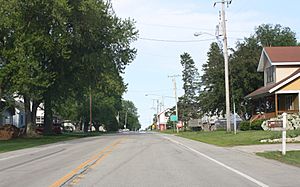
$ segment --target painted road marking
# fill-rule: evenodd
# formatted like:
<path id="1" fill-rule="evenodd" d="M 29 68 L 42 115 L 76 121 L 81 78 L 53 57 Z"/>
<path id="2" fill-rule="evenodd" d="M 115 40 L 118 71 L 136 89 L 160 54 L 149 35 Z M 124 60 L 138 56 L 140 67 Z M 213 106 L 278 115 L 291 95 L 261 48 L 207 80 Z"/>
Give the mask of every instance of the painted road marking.
<path id="1" fill-rule="evenodd" d="M 48 187 L 59 187 L 63 186 L 68 183 L 73 181 L 73 180 L 77 178 L 77 180 L 74 182 L 78 183 L 81 177 L 82 178 L 83 177 L 83 173 L 90 168 L 99 163 L 114 150 L 115 147 L 120 144 L 123 139 L 124 141 L 124 138 L 122 138 L 115 141 L 111 144 L 107 146 L 97 154 L 93 156 L 93 157 L 82 163 L 77 167 L 73 170 L 58 180 L 56 181 L 51 185 Z M 80 176 L 80 178 L 78 178 L 76 177 Z"/>
<path id="2" fill-rule="evenodd" d="M 263 183 L 263 182 L 257 180 L 246 174 L 231 167 L 213 158 L 209 157 L 209 156 L 194 149 L 190 147 L 168 137 L 163 136 L 163 138 L 164 138 L 172 142 L 182 146 L 187 149 L 201 156 L 206 158 L 219 165 L 222 166 L 227 169 L 241 176 L 258 185 L 262 187 L 269 187 L 268 185 Z"/>

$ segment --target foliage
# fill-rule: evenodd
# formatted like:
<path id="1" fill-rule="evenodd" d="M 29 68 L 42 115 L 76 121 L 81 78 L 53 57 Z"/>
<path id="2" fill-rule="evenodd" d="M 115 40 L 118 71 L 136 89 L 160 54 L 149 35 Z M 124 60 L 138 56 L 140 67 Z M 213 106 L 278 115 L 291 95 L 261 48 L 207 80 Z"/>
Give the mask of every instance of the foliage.
<path id="1" fill-rule="evenodd" d="M 240 130 L 242 131 L 246 131 L 250 130 L 250 122 L 248 121 L 242 121 L 240 124 Z"/>
<path id="2" fill-rule="evenodd" d="M 197 118 L 199 115 L 199 104 L 197 98 L 198 93 L 199 95 L 200 86 L 199 73 L 192 58 L 191 57 L 188 53 L 185 53 L 180 56 L 181 60 L 181 64 L 183 68 L 182 74 L 183 86 L 184 94 L 183 96 L 179 98 L 178 108 L 179 118 L 183 121 L 187 122 L 188 120 L 192 118 Z"/>
<path id="3" fill-rule="evenodd" d="M 132 101 L 124 100 L 122 102 L 122 109 L 119 114 L 119 128 L 122 129 L 124 128 L 125 122 L 126 120 L 126 128 L 132 130 L 137 130 L 141 128 L 141 124 L 139 122 L 138 118 L 139 118 L 138 114 L 137 109 Z"/>
<path id="4" fill-rule="evenodd" d="M 251 130 L 263 130 L 261 126 L 264 121 L 265 120 L 253 120 L 255 121 L 251 122 L 250 127 Z"/>
<path id="5" fill-rule="evenodd" d="M 274 25 L 268 24 L 262 24 L 255 29 L 255 32 L 254 37 L 259 41 L 259 45 L 264 47 L 273 46 L 293 46 L 297 45 L 296 33 L 292 31 L 289 27 L 283 27 L 279 24 Z"/>
<path id="6" fill-rule="evenodd" d="M 93 95 L 93 112 L 95 119 L 95 123 L 105 123 L 109 125 L 115 124 L 114 120 L 116 112 L 121 106 L 121 97 L 127 88 L 120 74 L 124 73 L 125 68 L 135 58 L 136 50 L 129 45 L 137 38 L 137 33 L 132 20 L 118 18 L 112 8 L 110 1 L 83 0 L 73 1 L 62 0 L 46 1 L 37 0 L 29 1 L 17 1 L 1 1 L 0 14 L 1 21 L 0 26 L 0 60 L 1 64 L 0 75 L 0 96 L 7 94 L 16 94 L 21 96 L 25 99 L 26 123 L 30 117 L 34 123 L 36 108 L 40 102 L 44 102 L 45 114 L 45 132 L 50 131 L 54 111 L 68 119 L 87 122 L 89 112 L 89 95 Z M 30 108 L 30 102 L 36 103 L 35 107 Z"/>
<path id="7" fill-rule="evenodd" d="M 220 48 L 217 43 L 212 43 L 209 50 L 208 54 L 208 59 L 206 63 L 202 65 L 203 74 L 201 77 L 201 84 L 202 88 L 201 92 L 199 96 L 199 100 L 202 112 L 211 115 L 216 115 L 223 114 L 225 110 L 225 91 L 224 84 L 225 86 L 224 79 L 224 60 L 222 52 Z"/>

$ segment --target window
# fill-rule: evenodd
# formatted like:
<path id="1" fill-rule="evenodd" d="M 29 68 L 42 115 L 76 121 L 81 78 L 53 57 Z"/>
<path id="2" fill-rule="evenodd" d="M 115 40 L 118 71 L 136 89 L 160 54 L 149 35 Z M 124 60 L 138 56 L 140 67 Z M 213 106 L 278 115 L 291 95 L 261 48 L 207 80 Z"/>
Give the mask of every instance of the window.
<path id="1" fill-rule="evenodd" d="M 286 106 L 286 110 L 294 110 L 293 103 L 293 96 L 291 95 L 287 95 L 289 96 L 286 96 L 285 104 Z"/>
<path id="2" fill-rule="evenodd" d="M 267 77 L 267 83 L 274 82 L 274 66 L 271 66 L 266 69 Z"/>

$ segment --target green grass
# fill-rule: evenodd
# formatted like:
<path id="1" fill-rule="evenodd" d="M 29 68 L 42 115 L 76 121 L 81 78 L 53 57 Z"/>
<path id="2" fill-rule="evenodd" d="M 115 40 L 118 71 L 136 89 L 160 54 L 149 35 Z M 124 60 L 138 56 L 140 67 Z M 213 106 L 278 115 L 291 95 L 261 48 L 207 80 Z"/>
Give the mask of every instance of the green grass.
<path id="1" fill-rule="evenodd" d="M 73 133 L 66 133 L 59 135 L 55 135 L 43 136 L 32 138 L 25 138 L 27 137 L 13 139 L 9 140 L 0 140 L 0 153 L 16 150 L 21 149 L 33 147 L 41 145 L 53 143 L 75 139 L 91 136 L 97 136 L 101 134 L 101 133 L 94 132 L 90 133 L 85 133 L 75 132 Z"/>
<path id="2" fill-rule="evenodd" d="M 285 156 L 282 155 L 281 152 L 277 151 L 266 152 L 260 153 L 255 153 L 258 155 L 266 158 L 271 159 L 277 160 L 284 163 L 292 165 L 299 167 L 300 167 L 300 152 L 299 150 L 297 151 L 287 151 Z"/>
<path id="3" fill-rule="evenodd" d="M 241 131 L 236 134 L 236 135 L 232 133 L 228 133 L 225 131 L 219 131 L 205 132 L 202 131 L 198 132 L 179 132 L 178 136 L 198 141 L 225 147 L 235 146 L 242 145 L 246 145 L 261 144 L 259 140 L 265 139 L 269 139 L 280 138 L 281 136 L 281 132 L 269 131 Z M 296 136 L 300 134 L 299 130 L 295 131 L 288 131 L 287 136 L 291 136 L 292 137 Z M 173 134 L 174 134 L 173 130 L 169 130 L 164 133 Z"/>

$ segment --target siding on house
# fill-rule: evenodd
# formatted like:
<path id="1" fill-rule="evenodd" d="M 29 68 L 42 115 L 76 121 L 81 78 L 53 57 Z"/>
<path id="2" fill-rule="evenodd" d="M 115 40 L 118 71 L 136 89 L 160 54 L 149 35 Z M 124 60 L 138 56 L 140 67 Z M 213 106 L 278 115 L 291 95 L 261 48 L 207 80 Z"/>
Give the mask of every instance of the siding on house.
<path id="1" fill-rule="evenodd" d="M 300 90 L 299 91 L 300 87 L 300 78 L 297 79 L 288 84 L 279 90 L 282 91 L 292 91 L 299 92 Z"/>
<path id="2" fill-rule="evenodd" d="M 298 69 L 299 69 L 299 66 L 276 66 L 275 74 L 276 78 L 275 77 L 276 81 L 277 82 L 278 82 L 282 80 L 290 75 Z M 300 88 L 299 86 L 298 89 Z"/>

